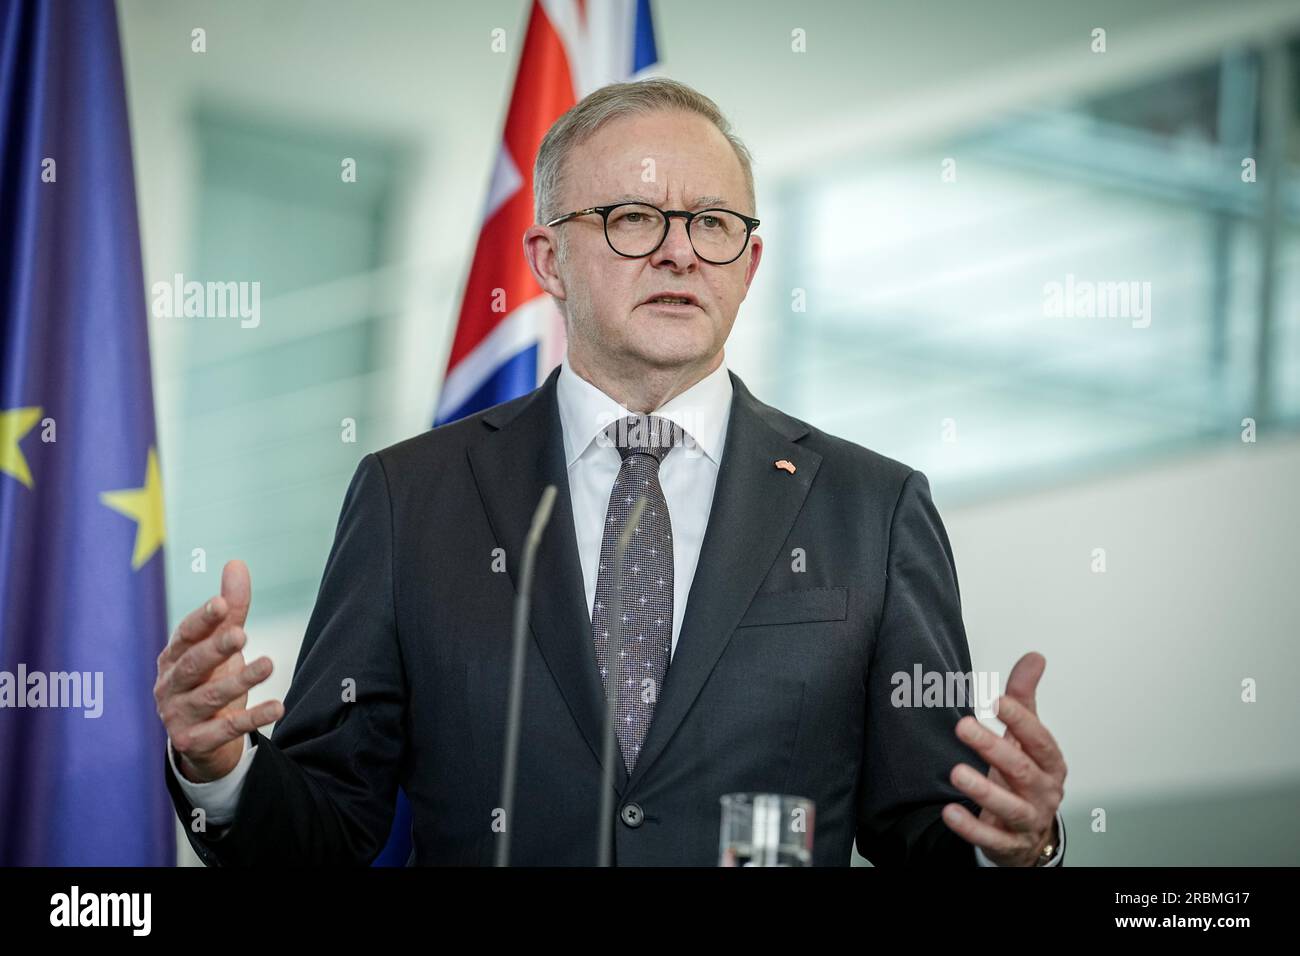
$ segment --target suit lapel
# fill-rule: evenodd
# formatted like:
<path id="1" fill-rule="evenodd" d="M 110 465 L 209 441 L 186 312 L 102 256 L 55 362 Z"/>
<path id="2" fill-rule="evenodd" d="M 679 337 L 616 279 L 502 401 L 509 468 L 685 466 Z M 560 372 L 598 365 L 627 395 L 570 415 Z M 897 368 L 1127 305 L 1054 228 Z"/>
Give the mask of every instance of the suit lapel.
<path id="1" fill-rule="evenodd" d="M 543 490 L 549 484 L 555 484 L 558 492 L 553 514 L 539 545 L 533 591 L 530 624 L 534 639 L 579 728 L 598 762 L 602 756 L 605 696 L 598 674 L 590 619 L 578 553 L 556 391 L 558 367 L 532 395 L 489 409 L 481 420 L 491 433 L 469 448 L 470 465 L 493 533 L 507 556 L 507 570 L 517 590 L 524 538 Z M 628 780 L 620 752 L 616 780 L 620 794 Z"/>
<path id="2" fill-rule="evenodd" d="M 733 388 L 732 406 L 723 455 L 708 522 L 679 637 L 641 754 L 628 783 L 634 787 L 663 751 L 694 702 L 787 537 L 819 468 L 823 456 L 796 443 L 809 431 L 807 425 L 755 400 L 739 377 L 730 372 Z M 782 458 L 795 466 L 794 474 L 775 466 Z"/>

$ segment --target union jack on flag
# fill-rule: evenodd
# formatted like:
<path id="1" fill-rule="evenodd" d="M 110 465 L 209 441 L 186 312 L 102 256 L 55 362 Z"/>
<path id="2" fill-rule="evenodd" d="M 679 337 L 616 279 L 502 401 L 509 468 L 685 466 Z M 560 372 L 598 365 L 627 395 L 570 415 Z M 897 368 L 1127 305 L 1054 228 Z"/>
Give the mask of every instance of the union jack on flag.
<path id="1" fill-rule="evenodd" d="M 649 0 L 534 0 L 528 23 L 473 259 L 462 297 L 458 322 L 433 422 L 437 426 L 533 391 L 563 358 L 565 343 L 563 320 L 558 308 L 536 283 L 522 254 L 522 235 L 533 222 L 533 163 L 548 128 L 580 99 L 601 86 L 647 76 L 658 60 Z M 504 299 L 507 308 L 493 307 Z"/>

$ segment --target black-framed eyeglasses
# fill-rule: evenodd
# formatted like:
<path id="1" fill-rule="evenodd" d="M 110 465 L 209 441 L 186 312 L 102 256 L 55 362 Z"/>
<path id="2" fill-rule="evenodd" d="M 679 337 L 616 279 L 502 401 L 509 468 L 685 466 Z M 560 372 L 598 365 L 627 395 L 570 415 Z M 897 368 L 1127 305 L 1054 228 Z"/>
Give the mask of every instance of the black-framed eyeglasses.
<path id="1" fill-rule="evenodd" d="M 760 220 L 728 209 L 710 208 L 694 212 L 683 210 L 662 210 L 652 205 L 631 201 L 591 207 L 565 214 L 545 224 L 552 227 L 578 217 L 596 213 L 602 216 L 607 243 L 614 252 L 626 258 L 638 258 L 650 255 L 660 247 L 667 236 L 672 216 L 686 219 L 686 231 L 697 256 L 708 263 L 722 265 L 735 261 L 743 252 L 754 229 L 760 224 Z"/>

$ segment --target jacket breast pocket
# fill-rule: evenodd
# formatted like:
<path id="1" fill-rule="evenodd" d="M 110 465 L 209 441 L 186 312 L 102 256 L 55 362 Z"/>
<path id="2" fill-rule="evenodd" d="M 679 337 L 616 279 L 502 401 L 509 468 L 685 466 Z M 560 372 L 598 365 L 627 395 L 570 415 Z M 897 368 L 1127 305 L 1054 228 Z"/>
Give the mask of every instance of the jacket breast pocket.
<path id="1" fill-rule="evenodd" d="M 758 592 L 736 627 L 743 627 L 835 621 L 845 620 L 847 615 L 847 587 L 832 587 L 774 592 Z"/>

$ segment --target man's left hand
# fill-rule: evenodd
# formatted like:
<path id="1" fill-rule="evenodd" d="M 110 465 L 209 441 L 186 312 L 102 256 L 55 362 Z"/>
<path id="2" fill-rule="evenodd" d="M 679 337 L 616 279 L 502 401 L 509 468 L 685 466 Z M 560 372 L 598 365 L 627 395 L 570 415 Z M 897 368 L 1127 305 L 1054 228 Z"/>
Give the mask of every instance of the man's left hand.
<path id="1" fill-rule="evenodd" d="M 990 768 L 986 777 L 965 763 L 955 765 L 950 775 L 951 783 L 983 807 L 978 818 L 959 803 L 949 803 L 942 816 L 948 826 L 969 842 L 980 847 L 991 862 L 1001 866 L 1034 866 L 1047 843 L 1056 844 L 1055 817 L 1063 798 L 1067 769 L 1060 748 L 1036 714 L 1035 691 L 1047 663 L 1042 655 L 1031 651 L 1023 656 L 1013 668 L 1004 694 L 996 701 L 995 716 L 1007 726 L 1003 737 L 982 726 L 974 716 L 964 716 L 956 725 L 957 736 L 985 759 Z"/>

